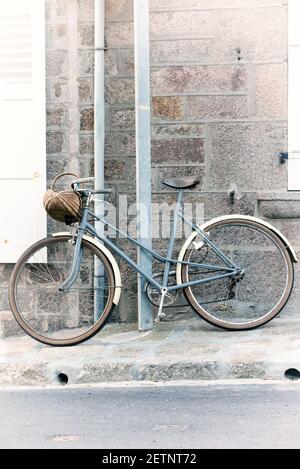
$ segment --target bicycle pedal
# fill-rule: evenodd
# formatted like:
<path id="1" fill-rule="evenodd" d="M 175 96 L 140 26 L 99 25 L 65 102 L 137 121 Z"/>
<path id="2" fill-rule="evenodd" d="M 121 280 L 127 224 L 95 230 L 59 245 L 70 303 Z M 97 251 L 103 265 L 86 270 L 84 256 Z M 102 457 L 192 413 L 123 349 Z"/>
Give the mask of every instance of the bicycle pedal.
<path id="1" fill-rule="evenodd" d="M 159 315 L 158 313 L 156 320 L 155 318 L 155 322 L 160 322 L 164 317 L 165 319 L 166 315 L 165 313 L 160 313 Z"/>

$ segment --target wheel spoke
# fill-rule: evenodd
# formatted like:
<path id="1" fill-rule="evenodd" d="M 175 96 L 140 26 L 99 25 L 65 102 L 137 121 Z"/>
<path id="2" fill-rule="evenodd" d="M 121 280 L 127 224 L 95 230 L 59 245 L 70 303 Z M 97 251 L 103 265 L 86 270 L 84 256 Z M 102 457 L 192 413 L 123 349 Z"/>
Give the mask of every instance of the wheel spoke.
<path id="1" fill-rule="evenodd" d="M 69 277 L 73 261 L 74 251 L 74 245 L 69 243 L 70 236 L 55 237 L 51 237 L 38 243 L 28 255 L 29 263 L 25 260 L 19 265 L 17 263 L 12 288 L 14 297 L 13 302 L 13 311 L 17 320 L 29 334 L 41 341 L 53 345 L 69 345 L 85 340 L 96 332 L 101 327 L 113 305 L 112 301 L 115 288 L 113 281 L 114 277 L 109 263 L 99 250 L 83 240 L 81 264 L 79 272 L 72 287 L 64 291 L 59 290 L 60 285 Z M 94 286 L 94 270 L 95 258 L 102 266 L 104 274 L 102 283 L 98 286 Z M 98 310 L 95 316 L 95 298 L 97 294 L 97 304 Z M 45 259 L 45 252 L 47 252 L 47 259 Z"/>
<path id="2" fill-rule="evenodd" d="M 231 280 L 214 280 L 208 283 L 193 286 L 186 289 L 187 296 L 195 310 L 207 320 L 219 326 L 233 328 L 249 328 L 266 321 L 278 313 L 288 298 L 292 284 L 293 271 L 290 259 L 285 249 L 278 241 L 277 237 L 269 230 L 256 223 L 232 220 L 218 222 L 207 229 L 210 234 L 210 240 L 236 265 L 243 269 L 245 275 L 237 276 Z M 189 266 L 183 266 L 183 282 L 200 278 L 213 277 L 213 273 L 201 269 L 196 272 Z M 192 242 L 183 260 L 196 263 L 201 256 L 201 249 L 196 251 Z M 210 248 L 206 253 L 206 263 L 219 265 L 220 261 L 216 253 Z"/>

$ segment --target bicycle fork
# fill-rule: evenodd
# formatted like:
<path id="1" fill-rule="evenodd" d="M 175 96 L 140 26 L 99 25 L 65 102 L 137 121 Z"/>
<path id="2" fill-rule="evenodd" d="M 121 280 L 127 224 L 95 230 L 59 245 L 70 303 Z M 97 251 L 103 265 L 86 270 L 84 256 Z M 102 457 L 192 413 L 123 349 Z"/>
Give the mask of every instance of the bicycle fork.
<path id="1" fill-rule="evenodd" d="M 75 249 L 72 267 L 69 277 L 60 285 L 59 289 L 60 293 L 70 288 L 75 282 L 78 276 L 83 253 L 82 242 L 83 235 L 83 231 L 79 230 L 76 238 L 75 245 Z M 73 242 L 74 237 L 71 241 Z"/>
<path id="2" fill-rule="evenodd" d="M 78 276 L 83 253 L 82 245 L 82 241 L 84 233 L 84 228 L 87 222 L 88 214 L 88 200 L 85 206 L 84 205 L 82 217 L 77 233 L 78 234 L 74 234 L 72 240 L 73 244 L 75 239 L 75 249 L 72 267 L 69 277 L 59 286 L 59 291 L 64 291 L 70 288 L 75 282 Z"/>

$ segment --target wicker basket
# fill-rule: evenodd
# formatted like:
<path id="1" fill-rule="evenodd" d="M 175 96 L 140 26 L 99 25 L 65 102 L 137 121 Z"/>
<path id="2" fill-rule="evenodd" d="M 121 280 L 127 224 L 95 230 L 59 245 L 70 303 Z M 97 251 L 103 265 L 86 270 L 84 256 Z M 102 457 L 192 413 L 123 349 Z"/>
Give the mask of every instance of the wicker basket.
<path id="1" fill-rule="evenodd" d="M 64 223 L 69 225 L 70 224 L 80 221 L 82 213 L 82 201 L 80 195 L 73 190 L 54 191 L 54 187 L 59 179 L 65 176 L 73 176 L 77 179 L 79 177 L 72 173 L 62 173 L 55 178 L 52 185 L 51 189 L 47 191 L 44 195 L 43 200 L 43 204 L 45 209 L 50 217 L 56 220 Z"/>

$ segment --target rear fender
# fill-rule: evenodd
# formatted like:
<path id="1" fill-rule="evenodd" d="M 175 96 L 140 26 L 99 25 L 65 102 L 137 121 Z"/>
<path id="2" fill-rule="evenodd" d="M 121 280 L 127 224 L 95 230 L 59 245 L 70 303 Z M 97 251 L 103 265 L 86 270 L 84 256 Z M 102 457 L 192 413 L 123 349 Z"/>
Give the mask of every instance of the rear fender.
<path id="1" fill-rule="evenodd" d="M 278 236 L 285 246 L 290 256 L 293 263 L 299 262 L 294 249 L 291 244 L 285 236 L 276 228 L 272 225 L 267 222 L 256 217 L 241 215 L 235 214 L 237 215 L 228 215 L 220 217 L 215 218 L 203 224 L 200 228 L 201 230 L 205 231 L 207 227 L 217 222 L 225 220 L 238 219 L 255 221 L 257 223 L 270 229 L 274 233 Z M 182 261 L 184 257 L 186 251 L 191 242 L 196 238 L 197 232 L 193 231 L 184 244 L 179 254 L 178 261 Z M 177 265 L 176 274 L 177 284 L 182 284 L 182 264 L 178 263 Z"/>

